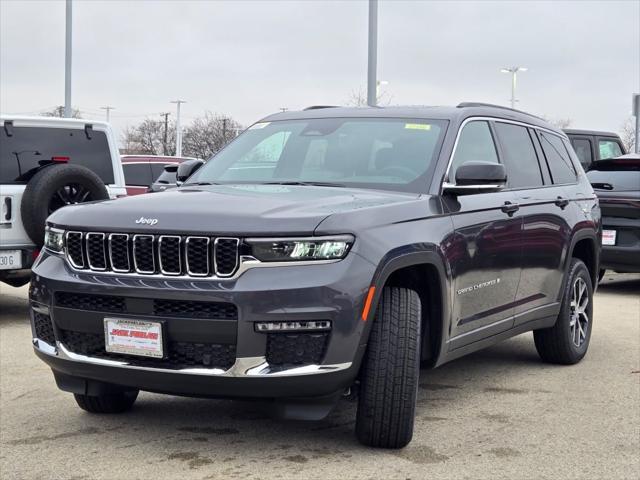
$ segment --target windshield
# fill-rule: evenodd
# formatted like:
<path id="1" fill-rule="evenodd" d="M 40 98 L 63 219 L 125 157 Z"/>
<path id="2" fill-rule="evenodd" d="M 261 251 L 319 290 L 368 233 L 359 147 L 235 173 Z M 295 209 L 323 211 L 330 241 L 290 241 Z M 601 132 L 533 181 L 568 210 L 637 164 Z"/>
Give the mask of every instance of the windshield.
<path id="1" fill-rule="evenodd" d="M 428 178 L 435 163 L 446 127 L 447 122 L 442 120 L 369 118 L 330 118 L 264 122 L 255 124 L 210 160 L 189 179 L 187 183 L 258 183 L 313 184 L 373 188 L 421 193 L 428 188 Z"/>

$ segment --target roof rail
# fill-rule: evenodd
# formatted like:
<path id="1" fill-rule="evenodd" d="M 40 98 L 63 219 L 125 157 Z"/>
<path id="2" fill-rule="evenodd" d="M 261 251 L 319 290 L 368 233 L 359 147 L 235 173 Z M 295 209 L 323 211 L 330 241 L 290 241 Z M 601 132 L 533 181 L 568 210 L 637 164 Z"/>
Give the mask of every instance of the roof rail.
<path id="1" fill-rule="evenodd" d="M 333 108 L 339 108 L 339 106 L 335 105 L 312 105 L 314 106 L 310 106 L 303 109 L 303 111 L 320 109 Z"/>
<path id="2" fill-rule="evenodd" d="M 493 104 L 480 102 L 461 102 L 456 106 L 457 108 L 474 107 L 488 107 L 506 110 L 519 113 L 533 117 L 540 120 L 547 121 L 546 119 L 524 111 L 507 107 L 500 105 Z"/>

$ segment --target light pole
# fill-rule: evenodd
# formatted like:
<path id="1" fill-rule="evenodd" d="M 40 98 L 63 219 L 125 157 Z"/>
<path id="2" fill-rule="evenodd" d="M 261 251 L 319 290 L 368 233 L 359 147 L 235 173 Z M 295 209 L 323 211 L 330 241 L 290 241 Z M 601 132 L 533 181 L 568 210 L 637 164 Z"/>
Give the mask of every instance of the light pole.
<path id="1" fill-rule="evenodd" d="M 182 156 L 182 133 L 180 119 L 180 114 L 181 104 L 187 102 L 183 100 L 174 100 L 169 103 L 175 103 L 177 107 L 176 116 L 176 156 Z"/>
<path id="2" fill-rule="evenodd" d="M 109 123 L 110 121 L 110 111 L 114 109 L 114 107 L 110 106 L 104 106 L 99 108 L 106 111 L 106 122 Z"/>
<path id="3" fill-rule="evenodd" d="M 368 42 L 368 65 L 367 88 L 367 105 L 372 106 L 376 106 L 377 102 L 376 94 L 377 86 L 377 82 L 376 78 L 377 72 L 377 22 L 378 0 L 369 0 L 369 7 Z"/>
<path id="4" fill-rule="evenodd" d="M 510 73 L 512 78 L 511 79 L 511 108 L 514 109 L 517 101 L 515 96 L 516 88 L 516 78 L 518 72 L 524 72 L 528 70 L 528 68 L 519 66 L 512 66 L 514 67 L 502 68 L 499 72 L 506 73 Z"/>
<path id="5" fill-rule="evenodd" d="M 71 77 L 72 55 L 72 0 L 66 0 L 66 19 L 65 42 L 65 96 L 64 117 L 70 118 L 72 117 L 71 96 Z"/>

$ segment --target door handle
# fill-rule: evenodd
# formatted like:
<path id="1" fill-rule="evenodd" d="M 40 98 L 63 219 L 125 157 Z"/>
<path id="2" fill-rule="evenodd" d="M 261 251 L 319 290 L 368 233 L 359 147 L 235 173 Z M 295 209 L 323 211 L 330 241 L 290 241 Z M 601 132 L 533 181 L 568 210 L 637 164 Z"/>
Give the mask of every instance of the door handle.
<path id="1" fill-rule="evenodd" d="M 559 208 L 563 209 L 569 204 L 569 200 L 563 197 L 558 196 L 555 202 L 554 202 L 556 206 L 561 207 Z"/>
<path id="2" fill-rule="evenodd" d="M 510 216 L 511 216 L 520 209 L 519 205 L 508 201 L 505 201 L 505 202 L 501 208 L 502 211 Z"/>

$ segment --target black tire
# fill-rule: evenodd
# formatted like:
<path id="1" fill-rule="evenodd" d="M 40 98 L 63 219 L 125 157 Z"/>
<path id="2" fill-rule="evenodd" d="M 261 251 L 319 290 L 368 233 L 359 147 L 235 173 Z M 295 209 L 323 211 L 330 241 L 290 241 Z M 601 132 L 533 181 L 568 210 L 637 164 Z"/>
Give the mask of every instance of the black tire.
<path id="1" fill-rule="evenodd" d="M 360 376 L 359 399 L 356 424 L 356 433 L 360 442 L 368 446 L 387 448 L 402 448 L 412 440 L 419 376 L 421 305 L 419 296 L 415 291 L 403 288 L 387 287 L 383 291 L 376 313 Z"/>
<path id="2" fill-rule="evenodd" d="M 565 280 L 561 310 L 554 326 L 549 328 L 534 331 L 534 339 L 536 348 L 543 361 L 551 363 L 570 365 L 578 363 L 585 355 L 588 349 L 593 323 L 593 288 L 588 269 L 581 260 L 574 258 L 571 262 L 568 274 Z M 585 309 L 587 322 L 583 324 L 585 316 L 575 314 L 576 308 L 573 304 L 574 288 L 576 284 L 585 285 L 588 304 Z M 580 330 L 584 330 L 584 338 L 583 338 Z"/>
<path id="3" fill-rule="evenodd" d="M 79 407 L 87 412 L 99 414 L 108 414 L 121 413 L 130 410 L 135 402 L 139 393 L 136 389 L 132 391 L 126 391 L 109 395 L 93 396 L 78 394 L 74 394 L 75 399 Z"/>
<path id="4" fill-rule="evenodd" d="M 599 270 L 598 279 L 598 283 L 601 282 L 604 277 L 606 273 L 606 269 L 601 269 Z"/>
<path id="5" fill-rule="evenodd" d="M 46 218 L 55 210 L 65 205 L 90 201 L 104 200 L 109 198 L 107 190 L 104 184 L 96 174 L 87 168 L 79 165 L 67 165 L 48 166 L 37 172 L 29 181 L 24 192 L 21 203 L 21 217 L 26 232 L 33 242 L 40 248 L 43 244 Z M 63 192 L 63 198 L 59 196 L 57 192 Z"/>

